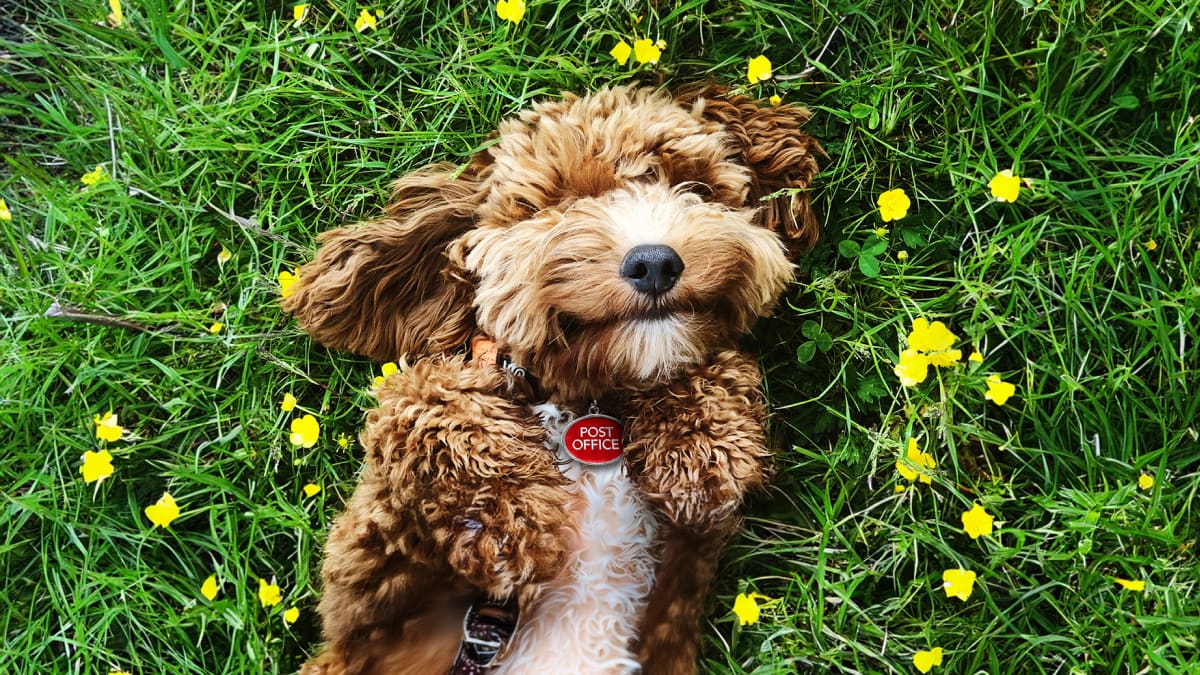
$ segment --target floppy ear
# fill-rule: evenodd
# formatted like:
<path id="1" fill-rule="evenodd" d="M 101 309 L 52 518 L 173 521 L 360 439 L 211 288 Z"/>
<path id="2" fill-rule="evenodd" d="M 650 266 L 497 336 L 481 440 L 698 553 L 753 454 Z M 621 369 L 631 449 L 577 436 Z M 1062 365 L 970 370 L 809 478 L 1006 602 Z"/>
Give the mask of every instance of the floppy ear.
<path id="1" fill-rule="evenodd" d="M 421 169 L 396 182 L 383 218 L 360 225 L 335 229 L 319 236 L 320 249 L 314 259 L 302 267 L 293 293 L 281 303 L 313 338 L 328 347 L 353 351 L 377 361 L 395 360 L 406 354 L 428 354 L 450 352 L 465 343 L 474 327 L 471 285 L 453 274 L 445 250 L 452 241 L 474 226 L 474 214 L 482 199 L 478 166 L 473 163 L 458 177 L 454 165 L 438 164 Z"/>
<path id="2" fill-rule="evenodd" d="M 760 208 L 757 219 L 760 225 L 778 232 L 793 253 L 808 250 L 815 244 L 822 229 L 812 209 L 807 189 L 818 170 L 816 155 L 826 156 L 818 142 L 800 129 L 811 116 L 807 109 L 790 105 L 763 107 L 745 94 L 729 95 L 728 88 L 713 83 L 684 88 L 674 94 L 677 101 L 698 111 L 704 118 L 721 123 L 729 135 L 741 160 L 751 170 L 752 182 L 747 205 Z M 787 188 L 796 188 L 795 192 L 778 196 L 764 203 L 761 198 Z"/>

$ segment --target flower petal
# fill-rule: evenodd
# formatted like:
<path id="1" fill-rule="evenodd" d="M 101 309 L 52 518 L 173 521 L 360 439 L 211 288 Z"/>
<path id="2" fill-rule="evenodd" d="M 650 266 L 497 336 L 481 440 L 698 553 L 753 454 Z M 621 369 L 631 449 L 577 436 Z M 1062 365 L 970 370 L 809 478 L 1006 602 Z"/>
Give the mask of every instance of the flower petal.
<path id="1" fill-rule="evenodd" d="M 926 356 L 912 349 L 906 349 L 901 352 L 899 362 L 894 368 L 894 374 L 899 378 L 902 385 L 906 387 L 913 387 L 927 379 L 929 362 Z"/>
<path id="2" fill-rule="evenodd" d="M 145 514 L 154 525 L 166 529 L 180 514 L 180 510 L 174 498 L 168 493 L 164 492 L 160 498 L 155 504 L 148 506 L 144 509 Z"/>
<path id="3" fill-rule="evenodd" d="M 975 572 L 961 568 L 946 570 L 943 573 L 943 589 L 948 597 L 956 597 L 965 602 L 971 595 L 977 576 Z"/>
<path id="4" fill-rule="evenodd" d="M 218 592 L 219 588 L 216 577 L 215 575 L 210 575 L 203 583 L 200 589 L 201 594 L 210 602 L 214 600 Z"/>
<path id="5" fill-rule="evenodd" d="M 1016 202 L 1020 191 L 1021 181 L 1021 177 L 1014 175 L 1013 170 L 1004 170 L 997 173 L 991 180 L 988 185 L 991 191 L 992 196 L 998 200 L 1004 202 Z"/>
<path id="6" fill-rule="evenodd" d="M 1114 578 L 1113 581 L 1123 587 L 1124 589 L 1135 592 L 1143 592 L 1146 586 L 1146 582 L 1142 580 L 1129 580 L 1121 578 Z"/>
<path id="7" fill-rule="evenodd" d="M 633 51 L 630 45 L 622 39 L 609 53 L 618 63 L 619 65 L 624 66 L 627 64 L 629 58 Z"/>
<path id="8" fill-rule="evenodd" d="M 884 222 L 889 222 L 894 220 L 898 220 L 906 216 L 907 212 L 911 205 L 911 201 L 902 188 L 898 188 L 882 193 L 876 202 L 879 207 L 881 217 Z"/>
<path id="9" fill-rule="evenodd" d="M 747 74 L 750 83 L 753 84 L 772 78 L 772 65 L 769 59 L 764 55 L 760 55 L 749 60 Z"/>
<path id="10" fill-rule="evenodd" d="M 943 650 L 939 647 L 931 650 L 916 652 L 913 657 L 913 665 L 922 673 L 927 673 L 935 666 L 941 666 L 943 661 Z"/>
<path id="11" fill-rule="evenodd" d="M 647 38 L 634 41 L 633 49 L 634 59 L 640 64 L 657 64 L 661 58 L 662 52 L 662 48 Z"/>
<path id="12" fill-rule="evenodd" d="M 961 519 L 965 532 L 973 539 L 993 534 L 994 529 L 994 517 L 988 513 L 985 508 L 978 504 L 974 504 L 972 508 L 962 514 Z"/>
<path id="13" fill-rule="evenodd" d="M 999 406 L 1003 406 L 1007 401 L 1015 392 L 1015 385 L 1009 383 L 1003 382 L 998 374 L 992 374 L 987 379 L 987 390 L 984 395 L 985 399 L 993 402 Z"/>
<path id="14" fill-rule="evenodd" d="M 258 597 L 263 608 L 270 607 L 279 604 L 282 598 L 280 587 L 276 584 L 272 582 L 268 582 L 264 579 L 258 578 L 259 586 Z"/>

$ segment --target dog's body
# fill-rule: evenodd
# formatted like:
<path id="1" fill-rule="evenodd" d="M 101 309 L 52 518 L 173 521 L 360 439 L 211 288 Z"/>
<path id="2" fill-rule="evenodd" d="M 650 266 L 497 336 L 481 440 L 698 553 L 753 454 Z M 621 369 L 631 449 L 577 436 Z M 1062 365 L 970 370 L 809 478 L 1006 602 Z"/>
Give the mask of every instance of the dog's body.
<path id="1" fill-rule="evenodd" d="M 387 361 L 408 355 L 416 360 L 378 387 L 379 406 L 368 414 L 365 431 L 366 465 L 359 485 L 329 536 L 320 609 L 328 645 L 303 673 L 446 673 L 463 637 L 463 613 L 482 598 L 519 604 L 519 621 L 495 666 L 504 674 L 644 672 L 651 675 L 695 672 L 702 609 L 722 545 L 737 528 L 745 495 L 765 485 L 769 472 L 758 364 L 735 348 L 737 339 L 772 308 L 792 274 L 787 252 L 809 246 L 819 231 L 804 191 L 815 172 L 819 146 L 799 130 L 808 113 L 795 107 L 764 108 L 711 87 L 673 95 L 639 88 L 617 88 L 543 104 L 501 125 L 499 139 L 460 171 L 438 164 L 399 180 L 383 220 L 328 233 L 285 306 L 318 341 Z M 564 455 L 562 427 L 591 409 L 623 423 L 624 451 L 617 463 L 586 467 Z M 476 335 L 491 336 L 506 367 L 462 353 L 461 345 Z"/>

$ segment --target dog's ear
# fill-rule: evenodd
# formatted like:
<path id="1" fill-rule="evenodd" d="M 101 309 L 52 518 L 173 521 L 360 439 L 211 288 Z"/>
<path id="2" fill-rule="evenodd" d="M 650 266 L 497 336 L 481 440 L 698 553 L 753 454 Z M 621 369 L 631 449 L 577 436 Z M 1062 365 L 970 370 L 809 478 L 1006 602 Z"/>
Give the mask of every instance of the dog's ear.
<path id="1" fill-rule="evenodd" d="M 320 248 L 315 258 L 301 268 L 294 292 L 282 301 L 284 309 L 294 315 L 304 330 L 325 346 L 359 353 L 377 361 L 396 360 L 403 355 L 446 353 L 464 344 L 474 327 L 471 286 L 453 271 L 445 250 L 456 238 L 473 227 L 475 212 L 482 200 L 480 167 L 473 162 L 459 176 L 456 167 L 448 164 L 431 165 L 396 181 L 383 218 L 363 224 L 329 231 L 319 236 Z"/>
<path id="2" fill-rule="evenodd" d="M 752 182 L 747 205 L 760 208 L 757 218 L 760 224 L 777 232 L 794 252 L 810 249 L 819 237 L 821 225 L 812 210 L 807 189 L 818 170 L 817 155 L 826 156 L 818 142 L 800 129 L 810 118 L 808 109 L 790 105 L 764 107 L 748 96 L 741 94 L 730 95 L 727 88 L 716 84 L 703 84 L 675 91 L 676 100 L 709 120 L 722 123 L 742 161 L 751 170 Z M 763 203 L 761 198 L 786 189 L 794 189 Z"/>

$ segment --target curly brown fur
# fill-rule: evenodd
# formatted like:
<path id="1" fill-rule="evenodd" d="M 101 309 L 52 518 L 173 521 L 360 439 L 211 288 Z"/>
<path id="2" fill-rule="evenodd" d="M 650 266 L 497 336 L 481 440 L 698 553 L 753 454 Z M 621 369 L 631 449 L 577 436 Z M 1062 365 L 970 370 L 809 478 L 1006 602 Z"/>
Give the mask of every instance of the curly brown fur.
<path id="1" fill-rule="evenodd" d="M 700 631 L 708 594 L 717 571 L 719 557 L 726 541 L 726 537 L 693 535 L 675 530 L 664 536 L 656 585 L 651 592 L 640 632 L 641 638 L 637 651 L 644 675 L 690 675 L 696 673 L 700 641 Z"/>
<path id="2" fill-rule="evenodd" d="M 812 115 L 806 108 L 792 106 L 773 106 L 766 109 L 746 95 L 729 95 L 727 88 L 712 84 L 690 86 L 677 92 L 679 102 L 701 107 L 705 118 L 719 122 L 736 141 L 743 161 L 750 168 L 753 180 L 750 198 L 753 203 L 784 189 L 792 192 L 773 198 L 763 206 L 759 216 L 762 225 L 783 235 L 794 253 L 813 248 L 821 232 L 820 224 L 811 208 L 811 199 L 807 190 L 818 170 L 817 156 L 826 156 L 824 151 L 816 140 L 800 131 Z"/>
<path id="3" fill-rule="evenodd" d="M 715 577 L 720 551 L 741 522 L 740 510 L 747 494 L 763 489 L 770 475 L 770 452 L 766 449 L 763 422 L 767 412 L 760 392 L 761 376 L 756 362 L 740 352 L 729 351 L 716 354 L 709 364 L 689 370 L 668 385 L 635 395 L 631 400 L 626 461 L 636 485 L 658 515 L 665 531 L 656 586 L 649 597 L 638 654 L 646 674 L 683 675 L 695 672 L 701 619 L 710 585 Z"/>
<path id="4" fill-rule="evenodd" d="M 757 363 L 742 353 L 728 351 L 714 355 L 710 364 L 690 369 L 668 385 L 635 395 L 630 402 L 632 413 L 627 428 L 626 464 L 642 494 L 670 528 L 704 536 L 723 536 L 735 530 L 745 495 L 763 488 L 769 478 L 771 452 L 767 450 L 763 422 L 767 414 L 759 389 L 761 377 Z"/>
<path id="5" fill-rule="evenodd" d="M 520 598 L 523 611 L 538 608 L 538 597 L 564 599 L 572 574 L 563 560 L 577 560 L 587 510 L 575 483 L 567 484 L 531 404 L 546 400 L 553 408 L 580 414 L 593 399 L 626 421 L 624 472 L 603 487 L 646 524 L 645 569 L 659 570 L 648 592 L 611 587 L 631 626 L 642 626 L 639 643 L 618 645 L 650 675 L 694 672 L 700 619 L 722 545 L 737 529 L 745 496 L 766 484 L 769 474 L 758 366 L 735 347 L 757 319 L 770 313 L 793 274 L 789 256 L 812 244 L 820 230 L 806 194 L 821 146 L 800 130 L 809 112 L 792 106 L 760 107 L 750 99 L 710 85 L 676 93 L 624 86 L 539 104 L 500 125 L 497 140 L 474 156 L 460 174 L 447 164 L 428 167 L 398 181 L 383 219 L 327 233 L 284 306 L 317 341 L 385 361 L 409 355 L 415 365 L 385 381 L 362 436 L 367 466 L 327 545 L 321 606 L 328 648 L 305 668 L 308 675 L 401 672 L 401 663 L 422 663 L 440 673 L 453 643 L 433 615 L 460 611 L 471 593 Z M 684 265 L 667 290 L 649 294 L 620 273 L 624 258 L 636 247 L 654 245 L 675 250 Z M 539 377 L 541 399 L 511 375 L 452 356 L 474 332 L 491 335 L 501 351 Z"/>
<path id="6" fill-rule="evenodd" d="M 563 540 L 568 522 L 563 476 L 541 443 L 545 432 L 527 408 L 507 397 L 508 382 L 499 371 L 478 368 L 458 358 L 424 360 L 388 378 L 378 390 L 379 405 L 369 413 L 360 441 L 366 450 L 366 468 L 354 493 L 330 532 L 323 569 L 324 593 L 319 606 L 331 652 L 348 654 L 342 673 L 380 672 L 372 660 L 390 658 L 369 645 L 396 634 L 412 615 L 477 589 L 501 599 L 558 573 L 565 550 Z"/>
<path id="7" fill-rule="evenodd" d="M 323 233 L 318 239 L 321 247 L 316 258 L 301 268 L 295 292 L 282 301 L 284 309 L 293 314 L 307 333 L 326 346 L 362 354 L 379 361 L 390 361 L 404 354 L 448 353 L 464 343 L 474 326 L 470 304 L 471 288 L 448 275 L 443 251 L 449 243 L 472 227 L 474 214 L 483 197 L 474 168 L 459 174 L 452 165 L 433 165 L 396 181 L 384 218 L 357 226 L 340 228 Z"/>

